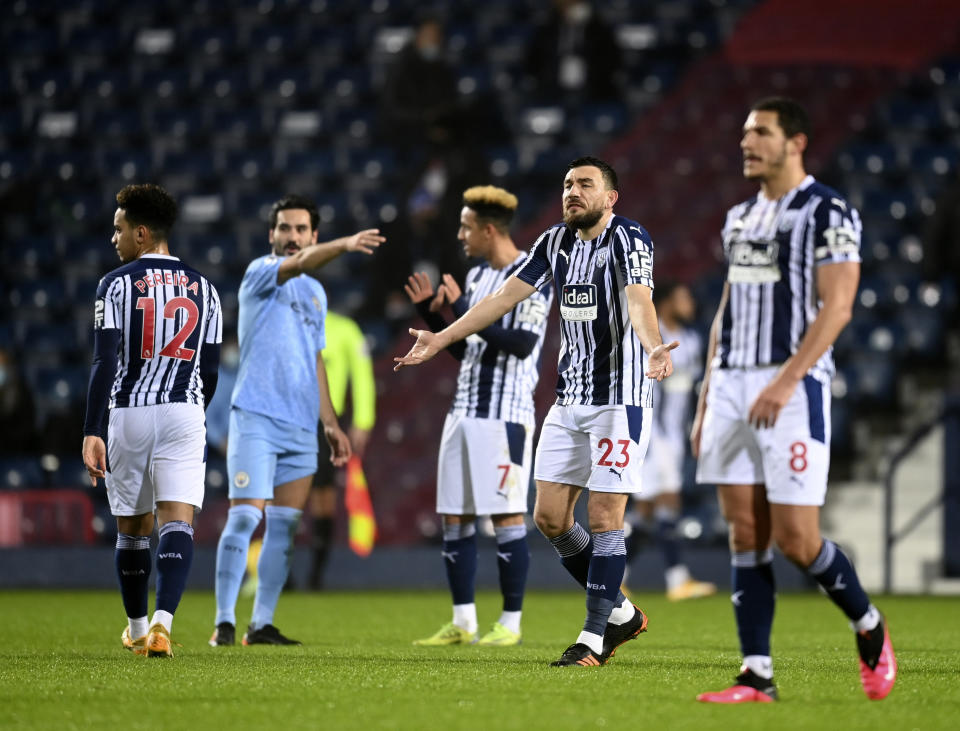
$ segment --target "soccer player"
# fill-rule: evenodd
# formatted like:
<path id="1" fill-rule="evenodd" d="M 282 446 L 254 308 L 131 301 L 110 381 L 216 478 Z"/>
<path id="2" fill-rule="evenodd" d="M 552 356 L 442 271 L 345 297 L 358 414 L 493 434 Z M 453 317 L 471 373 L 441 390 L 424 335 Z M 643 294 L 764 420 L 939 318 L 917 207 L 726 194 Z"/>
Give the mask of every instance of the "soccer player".
<path id="1" fill-rule="evenodd" d="M 665 381 L 654 404 L 653 427 L 642 477 L 643 493 L 635 496 L 635 515 L 629 518 L 633 531 L 627 540 L 627 561 L 629 566 L 647 524 L 653 519 L 655 542 L 664 560 L 667 598 L 672 601 L 709 596 L 717 592 L 715 583 L 694 580 L 682 558 L 677 526 L 681 508 L 681 495 L 688 429 L 694 385 L 702 364 L 701 338 L 689 325 L 695 314 L 695 303 L 688 287 L 678 282 L 667 282 L 658 284 L 653 293 L 653 299 L 659 318 L 661 336 L 668 341 L 676 340 L 680 345 L 673 358 L 674 371 L 671 377 Z"/>
<path id="2" fill-rule="evenodd" d="M 437 510 L 443 521 L 443 557 L 453 602 L 453 618 L 431 636 L 414 642 L 418 645 L 447 645 L 477 642 L 478 623 L 474 595 L 474 582 L 477 563 L 476 515 L 491 515 L 497 543 L 497 563 L 503 600 L 501 618 L 479 639 L 479 645 L 510 646 L 520 644 L 522 605 L 529 563 L 525 521 L 535 415 L 533 400 L 552 293 L 549 284 L 463 343 L 454 343 L 448 352 L 461 363 L 455 397 L 444 423 L 438 460 Z M 468 258 L 484 259 L 468 271 L 463 291 L 452 275 L 444 274 L 435 296 L 427 273 L 410 275 L 405 290 L 431 328 L 441 331 L 447 324 L 438 311 L 448 303 L 457 317 L 504 284 L 527 259 L 510 238 L 509 227 L 519 200 L 512 193 L 494 186 L 476 186 L 464 191 L 458 236 Z"/>
<path id="3" fill-rule="evenodd" d="M 410 329 L 417 341 L 407 355 L 396 359 L 395 369 L 423 362 L 451 344 L 485 328 L 552 281 L 557 290 L 561 321 L 561 347 L 558 367 L 557 400 L 544 421 L 536 457 L 537 494 L 534 521 L 556 549 L 565 568 L 586 591 L 587 616 L 582 631 L 553 666 L 593 666 L 605 664 L 619 646 L 646 630 L 648 618 L 619 592 L 625 564 L 624 513 L 629 495 L 640 490 L 640 470 L 649 440 L 653 383 L 672 373 L 670 352 L 678 343 L 662 344 L 652 297 L 653 244 L 647 232 L 636 223 L 612 212 L 619 196 L 616 172 L 608 163 L 592 156 L 571 161 L 563 184 L 563 222 L 548 229 L 538 238 L 524 264 L 499 287 L 481 300 L 455 322 L 438 333 Z M 574 518 L 574 507 L 584 488 L 589 489 L 589 533 Z"/>
<path id="4" fill-rule="evenodd" d="M 708 345 L 707 369 L 691 433 L 692 452 L 699 457 L 697 481 L 717 484 L 721 510 L 730 527 L 734 612 L 744 659 L 734 686 L 698 696 L 698 701 L 722 703 L 769 702 L 777 699 L 769 643 L 775 600 L 771 544 L 775 542 L 786 557 L 815 579 L 853 624 L 859 654 L 861 683 L 869 699 L 883 699 L 891 690 L 898 670 L 886 623 L 860 585 L 856 571 L 843 551 L 819 532 L 819 511 L 826 495 L 830 446 L 830 383 L 834 368 L 831 346 L 850 319 L 859 279 L 861 224 L 859 215 L 840 194 L 805 173 L 803 158 L 811 131 L 806 111 L 795 100 L 773 97 L 754 103 L 742 129 L 743 176 L 759 184 L 758 194 L 730 209 L 721 235 L 728 265 L 726 281 Z"/>
<path id="5" fill-rule="evenodd" d="M 112 514 L 117 517 L 116 569 L 128 623 L 121 636 L 122 646 L 140 656 L 173 657 L 170 634 L 173 617 L 184 590 L 193 555 L 193 518 L 204 502 L 205 444 L 204 408 L 215 392 L 222 330 L 221 309 L 217 291 L 205 277 L 170 254 L 167 239 L 177 213 L 176 201 L 158 185 L 128 185 L 118 193 L 112 241 L 123 265 L 106 275 L 98 284 L 94 315 L 94 359 L 89 383 L 82 456 L 93 485 L 104 477 Z M 148 623 L 148 582 L 152 564 L 149 546 L 155 513 L 159 527 L 155 613 Z"/>
<path id="6" fill-rule="evenodd" d="M 313 201 L 292 194 L 277 201 L 271 209 L 269 237 L 271 253 L 253 260 L 246 270 L 239 291 L 238 335 L 240 350 L 240 365 L 232 399 L 228 441 L 229 513 L 217 548 L 216 628 L 210 640 L 211 646 L 235 644 L 235 605 L 243 576 L 251 536 L 265 513 L 266 526 L 258 564 L 258 580 L 252 618 L 242 644 L 300 644 L 282 635 L 272 622 L 279 595 L 287 579 L 293 552 L 293 541 L 317 465 L 317 423 L 321 421 L 334 466 L 344 465 L 352 452 L 347 435 L 340 429 L 331 401 L 323 359 L 326 293 L 315 277 L 318 269 L 342 253 L 356 251 L 371 254 L 384 240 L 374 228 L 322 244 L 317 244 L 319 213 Z"/>
<path id="7" fill-rule="evenodd" d="M 326 346 L 322 352 L 334 409 L 339 418 L 344 413 L 349 385 L 351 423 L 348 433 L 353 453 L 362 459 L 375 421 L 376 388 L 372 359 L 363 333 L 355 321 L 345 315 L 328 310 L 325 326 Z M 309 580 L 310 589 L 321 589 L 333 539 L 336 507 L 336 472 L 331 460 L 320 458 L 310 497 L 313 536 L 312 543 L 313 554 Z M 320 443 L 321 451 L 325 445 Z"/>

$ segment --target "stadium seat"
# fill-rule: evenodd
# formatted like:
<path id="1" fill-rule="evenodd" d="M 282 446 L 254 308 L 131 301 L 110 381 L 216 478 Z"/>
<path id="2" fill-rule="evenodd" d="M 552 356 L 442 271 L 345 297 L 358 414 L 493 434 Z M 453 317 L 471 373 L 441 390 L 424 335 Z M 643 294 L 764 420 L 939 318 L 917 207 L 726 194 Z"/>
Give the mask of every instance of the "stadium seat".
<path id="1" fill-rule="evenodd" d="M 908 307 L 901 308 L 897 313 L 896 320 L 905 339 L 905 352 L 912 362 L 918 359 L 924 362 L 938 361 L 943 355 L 944 350 L 943 327 L 943 319 L 941 313 L 936 309 L 919 305 L 913 305 Z"/>
<path id="2" fill-rule="evenodd" d="M 89 376 L 89 365 L 79 366 L 74 365 L 54 368 L 38 368 L 35 373 L 31 374 L 31 378 L 36 388 L 38 398 L 48 406 L 53 406 L 65 408 L 71 406 L 76 402 L 85 398 Z"/>
<path id="3" fill-rule="evenodd" d="M 198 57 L 205 58 L 217 58 L 229 56 L 237 50 L 239 42 L 237 38 L 237 30 L 229 25 L 213 25 L 196 27 L 190 30 L 186 35 L 184 46 L 194 58 Z"/>
<path id="4" fill-rule="evenodd" d="M 286 151 L 282 167 L 288 175 L 315 177 L 319 181 L 331 179 L 336 175 L 336 162 L 333 152 L 328 149 L 309 149 L 301 151 Z"/>
<path id="5" fill-rule="evenodd" d="M 611 135 L 621 132 L 627 123 L 627 112 L 621 104 L 593 104 L 585 106 L 581 115 L 581 123 L 587 132 L 596 134 Z"/>
<path id="6" fill-rule="evenodd" d="M 119 177 L 129 182 L 148 179 L 152 176 L 153 167 L 152 154 L 141 149 L 129 147 L 118 149 L 105 150 L 100 153 L 99 170 L 104 177 Z"/>
<path id="7" fill-rule="evenodd" d="M 124 107 L 98 107 L 83 126 L 83 131 L 92 139 L 111 142 L 115 144 L 131 143 L 135 139 L 144 134 L 145 128 L 140 111 Z"/>
<path id="8" fill-rule="evenodd" d="M 887 104 L 884 115 L 891 126 L 915 130 L 929 130 L 941 126 L 941 110 L 935 99 L 919 99 L 899 98 L 891 101 Z"/>
<path id="9" fill-rule="evenodd" d="M 307 140 L 316 139 L 321 133 L 323 129 L 323 120 L 320 112 L 312 109 L 306 110 L 287 110 L 280 115 L 277 126 L 277 134 L 281 137 L 288 139 Z"/>
<path id="10" fill-rule="evenodd" d="M 859 143 L 850 145 L 841 152 L 838 159 L 841 168 L 847 172 L 864 172 L 875 175 L 895 170 L 898 165 L 898 158 L 896 148 L 890 144 L 879 144 Z"/>
<path id="11" fill-rule="evenodd" d="M 193 144 L 197 144 L 198 139 L 205 131 L 203 107 L 196 107 L 180 106 L 176 107 L 155 109 L 149 122 L 151 131 L 154 136 L 172 138 L 178 140 L 188 140 Z"/>
<path id="12" fill-rule="evenodd" d="M 44 486 L 44 475 L 37 458 L 31 457 L 0 457 L 0 488 L 20 490 Z"/>
<path id="13" fill-rule="evenodd" d="M 273 127 L 264 123 L 263 114 L 258 108 L 245 108 L 235 109 L 231 107 L 218 107 L 213 109 L 207 129 L 211 139 L 217 143 L 228 141 L 240 144 L 247 143 L 254 143 L 264 139 L 272 133 Z"/>
<path id="14" fill-rule="evenodd" d="M 190 74 L 188 69 L 164 67 L 157 69 L 152 69 L 145 72 L 138 86 L 144 92 L 148 93 L 152 101 L 159 101 L 179 104 L 187 100 L 190 84 Z"/>
<path id="15" fill-rule="evenodd" d="M 275 170 L 274 159 L 274 154 L 271 149 L 255 148 L 228 151 L 225 156 L 225 164 L 222 171 L 233 179 L 255 180 Z"/>
<path id="16" fill-rule="evenodd" d="M 23 179 L 30 170 L 32 166 L 27 152 L 23 150 L 0 150 L 0 181 L 9 181 Z"/>
<path id="17" fill-rule="evenodd" d="M 252 89 L 247 71 L 242 68 L 230 67 L 218 68 L 209 68 L 200 76 L 197 87 L 198 93 L 207 98 L 230 102 L 232 107 L 239 102 L 246 101 Z"/>
<path id="18" fill-rule="evenodd" d="M 71 97 L 74 88 L 73 75 L 69 69 L 57 67 L 44 67 L 25 74 L 23 93 L 35 99 L 56 99 L 59 104 Z"/>
<path id="19" fill-rule="evenodd" d="M 859 407 L 896 410 L 898 403 L 896 384 L 897 370 L 891 359 L 877 358 L 875 354 L 863 353 L 853 357 L 844 368 L 850 403 Z"/>
<path id="20" fill-rule="evenodd" d="M 393 149 L 384 147 L 382 148 L 358 149 L 349 151 L 347 173 L 353 176 L 359 176 L 369 182 L 377 182 L 388 179 L 393 175 L 396 165 L 396 159 Z"/>
<path id="21" fill-rule="evenodd" d="M 105 69 L 91 69 L 84 74 L 79 87 L 81 92 L 86 99 L 96 99 L 107 102 L 116 98 L 122 97 L 133 89 L 129 74 L 126 70 L 111 68 Z"/>
<path id="22" fill-rule="evenodd" d="M 399 213 L 399 206 L 396 196 L 389 192 L 370 192 L 362 195 L 351 207 L 351 213 L 360 226 L 367 226 L 378 227 L 396 220 Z"/>
<path id="23" fill-rule="evenodd" d="M 942 144 L 928 144 L 915 147 L 910 154 L 910 166 L 912 170 L 920 172 L 931 172 L 939 176 L 944 176 L 957 169 L 958 164 L 960 164 L 960 150 L 957 146 Z"/>

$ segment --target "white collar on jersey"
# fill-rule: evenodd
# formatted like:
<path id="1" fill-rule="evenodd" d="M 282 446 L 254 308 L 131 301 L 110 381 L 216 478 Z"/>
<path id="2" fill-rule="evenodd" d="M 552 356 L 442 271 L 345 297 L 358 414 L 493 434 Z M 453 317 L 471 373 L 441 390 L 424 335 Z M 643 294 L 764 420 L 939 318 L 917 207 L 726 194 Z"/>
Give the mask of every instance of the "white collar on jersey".
<path id="1" fill-rule="evenodd" d="M 803 190 L 816 182 L 814 177 L 812 175 L 808 174 L 796 187 L 788 191 L 781 197 L 777 199 L 771 199 L 766 197 L 761 190 L 757 193 L 758 201 L 774 203 L 784 200 L 791 196 L 796 191 Z"/>
<path id="2" fill-rule="evenodd" d="M 149 253 L 141 255 L 140 259 L 153 258 L 169 260 L 179 260 L 179 258 L 175 256 L 171 255 L 166 255 L 154 253 Z"/>

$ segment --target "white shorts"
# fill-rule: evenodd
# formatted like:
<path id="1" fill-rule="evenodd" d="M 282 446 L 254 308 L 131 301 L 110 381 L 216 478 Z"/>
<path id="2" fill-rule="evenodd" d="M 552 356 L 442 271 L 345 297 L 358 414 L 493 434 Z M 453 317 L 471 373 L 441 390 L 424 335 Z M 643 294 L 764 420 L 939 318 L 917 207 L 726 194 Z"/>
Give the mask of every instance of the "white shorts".
<path id="1" fill-rule="evenodd" d="M 466 417 L 449 413 L 445 419 L 438 460 L 437 499 L 437 513 L 452 515 L 494 515 L 526 513 L 532 451 L 532 429 L 519 424 L 494 419 Z"/>
<path id="2" fill-rule="evenodd" d="M 661 436 L 654 426 L 642 470 L 643 493 L 639 499 L 648 500 L 662 494 L 676 494 L 680 492 L 683 484 L 683 465 L 686 453 L 684 443 L 679 443 L 674 439 Z"/>
<path id="3" fill-rule="evenodd" d="M 652 425 L 652 409 L 636 406 L 614 405 L 600 406 L 572 405 L 566 406 L 555 404 L 550 410 L 543 424 L 536 457 L 535 479 L 582 487 L 595 491 L 632 494 L 641 492 L 643 462 L 647 451 Z"/>
<path id="4" fill-rule="evenodd" d="M 825 500 L 830 453 L 830 387 L 808 375 L 800 382 L 772 428 L 755 428 L 746 421 L 750 408 L 759 393 L 777 373 L 778 366 L 749 369 L 712 369 L 702 430 L 697 482 L 720 484 L 766 484 L 767 501 L 778 504 L 822 506 Z"/>
<path id="5" fill-rule="evenodd" d="M 198 404 L 173 403 L 138 407 L 116 408 L 110 410 L 107 443 L 106 489 L 112 514 L 116 516 L 135 516 L 153 512 L 158 501 L 179 502 L 202 507 L 205 477 L 206 435 L 203 407 Z"/>

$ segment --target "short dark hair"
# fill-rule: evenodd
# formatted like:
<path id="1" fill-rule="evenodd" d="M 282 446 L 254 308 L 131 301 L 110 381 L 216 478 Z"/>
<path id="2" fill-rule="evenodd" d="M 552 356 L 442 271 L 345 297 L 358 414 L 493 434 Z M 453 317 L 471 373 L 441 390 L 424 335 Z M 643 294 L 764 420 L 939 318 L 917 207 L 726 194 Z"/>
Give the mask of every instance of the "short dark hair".
<path id="1" fill-rule="evenodd" d="M 277 226 L 278 213 L 283 210 L 301 209 L 305 210 L 309 213 L 311 224 L 311 230 L 317 230 L 319 223 L 319 212 L 315 202 L 306 197 L 294 194 L 290 194 L 285 196 L 277 201 L 271 206 L 269 218 L 271 230 Z"/>
<path id="2" fill-rule="evenodd" d="M 166 240 L 177 216 L 178 207 L 176 202 L 166 190 L 155 184 L 132 184 L 124 187 L 116 195 L 118 207 L 123 210 L 126 220 L 133 226 L 146 226 L 157 240 Z"/>
<path id="3" fill-rule="evenodd" d="M 751 111 L 768 111 L 777 113 L 779 123 L 787 138 L 803 133 L 809 141 L 811 137 L 811 127 L 808 113 L 802 105 L 793 98 L 774 96 L 761 99 L 751 106 Z"/>
<path id="4" fill-rule="evenodd" d="M 499 231 L 504 234 L 508 232 L 518 204 L 517 197 L 505 189 L 489 185 L 487 186 L 474 186 L 464 191 L 462 200 L 464 206 L 473 210 L 480 225 L 491 224 Z"/>
<path id="5" fill-rule="evenodd" d="M 569 163 L 568 170 L 578 167 L 588 166 L 592 166 L 597 168 L 601 171 L 603 179 L 608 189 L 618 191 L 618 177 L 615 171 L 611 165 L 605 161 L 593 156 L 583 156 L 575 159 Z"/>

